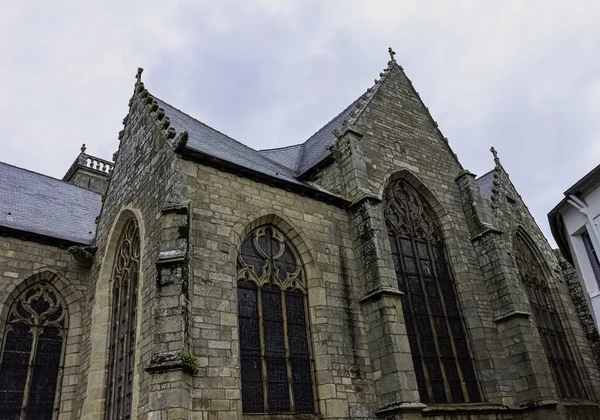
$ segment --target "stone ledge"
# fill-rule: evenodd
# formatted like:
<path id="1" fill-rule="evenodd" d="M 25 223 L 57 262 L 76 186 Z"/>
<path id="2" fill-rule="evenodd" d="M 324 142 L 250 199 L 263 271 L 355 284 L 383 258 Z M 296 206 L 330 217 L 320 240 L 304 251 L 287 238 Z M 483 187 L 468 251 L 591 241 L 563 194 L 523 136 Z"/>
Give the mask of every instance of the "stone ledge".
<path id="1" fill-rule="evenodd" d="M 493 321 L 497 323 L 500 322 L 504 322 L 509 320 L 513 318 L 530 318 L 531 314 L 527 312 L 523 311 L 519 311 L 513 310 L 515 311 L 510 311 L 494 318 Z"/>
<path id="2" fill-rule="evenodd" d="M 462 169 L 455 178 L 455 181 L 457 181 L 464 176 L 469 176 L 476 177 L 476 175 L 466 169 Z"/>
<path id="3" fill-rule="evenodd" d="M 176 249 L 172 250 L 161 251 L 156 262 L 157 265 L 160 265 L 173 263 L 180 262 L 184 261 L 186 256 L 187 252 L 183 250 Z"/>
<path id="4" fill-rule="evenodd" d="M 532 410 L 540 408 L 553 407 L 557 405 L 559 403 L 555 400 L 554 400 L 548 399 L 550 400 L 542 400 L 529 402 L 520 404 L 519 406 L 514 409 L 518 411 L 523 411 Z"/>
<path id="5" fill-rule="evenodd" d="M 484 230 L 471 238 L 472 243 L 473 242 L 488 235 L 492 233 L 500 235 L 504 233 L 504 232 L 492 226 L 488 225 L 487 225 Z"/>
<path id="6" fill-rule="evenodd" d="M 389 295 L 400 298 L 405 294 L 398 289 L 392 287 L 386 286 L 380 286 L 366 293 L 359 301 L 361 303 L 365 303 L 369 301 L 374 300 L 380 299 L 384 295 Z"/>
<path id="7" fill-rule="evenodd" d="M 378 409 L 375 413 L 378 417 L 388 416 L 397 413 L 408 412 L 421 411 L 427 408 L 427 405 L 420 402 L 395 402 L 386 405 Z"/>
<path id="8" fill-rule="evenodd" d="M 491 414 L 511 411 L 509 407 L 500 404 L 486 403 L 465 403 L 459 404 L 436 405 L 428 406 L 422 410 L 423 416 L 448 415 L 452 415 L 467 414 L 471 415 L 482 414 Z"/>
<path id="9" fill-rule="evenodd" d="M 161 210 L 162 215 L 166 214 L 187 214 L 188 212 L 188 207 L 187 203 L 180 203 L 178 204 L 171 204 L 164 206 Z"/>

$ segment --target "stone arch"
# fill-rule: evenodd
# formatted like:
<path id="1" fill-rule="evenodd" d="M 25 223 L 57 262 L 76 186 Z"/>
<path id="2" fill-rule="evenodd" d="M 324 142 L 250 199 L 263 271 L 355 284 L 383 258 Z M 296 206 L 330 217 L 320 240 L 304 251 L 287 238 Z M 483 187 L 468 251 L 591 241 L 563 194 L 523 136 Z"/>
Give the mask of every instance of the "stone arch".
<path id="1" fill-rule="evenodd" d="M 136 220 L 138 226 L 140 239 L 140 268 L 138 276 L 138 306 L 136 324 L 135 356 L 132 392 L 131 418 L 136 418 L 139 399 L 140 368 L 141 331 L 142 321 L 145 317 L 140 309 L 141 303 L 141 293 L 144 287 L 145 280 L 143 271 L 146 248 L 146 236 L 144 220 L 140 211 L 132 207 L 128 206 L 121 209 L 115 218 L 108 234 L 100 265 L 94 298 L 94 305 L 92 309 L 92 319 L 90 336 L 91 346 L 91 353 L 86 396 L 82 410 L 81 418 L 96 418 L 98 412 L 103 413 L 106 394 L 106 368 L 108 357 L 108 348 L 110 321 L 112 284 L 112 274 L 119 240 L 122 231 L 128 221 L 132 219 Z M 144 307 L 146 311 L 151 310 Z"/>
<path id="2" fill-rule="evenodd" d="M 81 303 L 84 295 L 65 277 L 56 270 L 49 267 L 45 267 L 34 270 L 32 275 L 21 282 L 10 292 L 2 306 L 0 313 L 0 344 L 3 339 L 4 330 L 3 328 L 12 302 L 24 291 L 31 286 L 42 281 L 47 281 L 57 290 L 68 309 L 69 316 L 68 321 L 68 328 L 81 328 Z"/>
<path id="3" fill-rule="evenodd" d="M 381 192 L 386 233 L 389 238 L 399 287 L 404 294 L 402 307 L 421 400 L 425 403 L 457 403 L 481 401 L 483 393 L 481 369 L 473 343 L 472 331 L 482 326 L 481 317 L 469 316 L 467 309 L 473 311 L 479 303 L 467 305 L 473 279 L 473 274 L 466 264 L 457 264 L 464 256 L 460 249 L 461 244 L 449 213 L 436 196 L 417 176 L 407 170 L 401 170 L 388 177 Z M 444 345 L 445 353 L 428 343 L 431 336 L 437 342 L 443 339 L 454 344 Z M 438 368 L 443 381 L 430 380 Z M 418 325 L 431 325 L 429 333 L 422 333 Z M 436 350 L 435 356 L 429 355 L 423 350 L 432 348 Z M 429 292 L 433 283 L 438 293 Z M 430 268 L 431 261 L 435 261 L 436 270 Z M 458 382 L 469 385 L 465 387 L 457 386 Z M 428 308 L 441 308 L 434 311 Z M 446 335 L 450 329 L 452 334 Z"/>
<path id="4" fill-rule="evenodd" d="M 402 169 L 387 176 L 386 177 L 378 194 L 378 198 L 382 200 L 385 192 L 392 183 L 399 180 L 402 180 L 406 182 L 425 198 L 426 202 L 430 205 L 440 225 L 445 244 L 448 244 L 448 240 L 452 237 L 451 233 L 454 229 L 454 225 L 448 212 L 436 195 L 420 178 L 408 169 Z"/>
<path id="5" fill-rule="evenodd" d="M 589 380 L 589 372 L 585 369 L 586 365 L 582 357 L 581 349 L 572 343 L 577 342 L 573 322 L 567 315 L 569 311 L 563 298 L 564 293 L 568 293 L 556 282 L 552 281 L 554 277 L 548 263 L 537 245 L 522 226 L 518 226 L 512 238 L 512 260 L 519 280 L 518 285 L 523 295 L 531 313 L 531 319 L 537 328 L 539 336 L 550 371 L 554 379 L 554 387 L 560 398 L 586 398 L 585 391 L 590 395 Z M 521 240 L 541 270 L 542 281 L 539 285 L 526 280 L 517 259 L 517 240 Z M 557 348 L 566 350 L 553 350 L 547 347 L 545 336 L 549 330 L 557 343 Z M 562 370 L 564 365 L 568 365 L 570 370 L 568 376 L 571 381 L 563 381 L 564 374 Z M 547 312 L 554 312 L 560 316 L 549 316 Z M 555 358 L 550 360 L 553 353 Z M 528 268 L 534 264 L 527 264 Z"/>
<path id="6" fill-rule="evenodd" d="M 313 397 L 318 406 L 320 403 L 318 397 L 318 384 L 316 379 L 319 372 L 324 372 L 330 369 L 332 361 L 330 354 L 321 354 L 316 358 L 315 345 L 319 338 L 316 332 L 317 307 L 325 305 L 325 289 L 322 276 L 312 252 L 313 247 L 310 240 L 301 229 L 297 228 L 284 216 L 263 210 L 251 220 L 238 221 L 232 228 L 229 238 L 231 248 L 229 254 L 229 264 L 235 272 L 238 253 L 243 242 L 249 234 L 257 228 L 264 225 L 271 225 L 281 232 L 294 248 L 298 258 L 303 267 L 306 280 L 306 287 L 305 294 L 308 322 L 307 322 L 309 346 L 312 364 Z M 237 274 L 232 277 L 237 281 Z"/>
<path id="7" fill-rule="evenodd" d="M 0 351 L 2 351 L 4 343 L 7 317 L 12 304 L 24 291 L 38 283 L 43 282 L 49 283 L 58 293 L 66 308 L 68 316 L 66 324 L 67 333 L 63 356 L 62 374 L 58 379 L 57 387 L 61 390 L 60 395 L 68 396 L 72 389 L 72 384 L 77 382 L 80 362 L 80 346 L 82 338 L 82 303 L 84 298 L 83 293 L 79 290 L 64 276 L 55 269 L 50 267 L 43 267 L 33 270 L 32 275 L 20 282 L 9 294 L 3 304 L 0 313 Z M 59 412 L 69 412 L 63 406 L 72 402 L 72 398 L 62 397 L 59 402 L 61 407 Z"/>
<path id="8" fill-rule="evenodd" d="M 251 220 L 243 221 L 239 221 L 232 227 L 229 239 L 231 247 L 229 254 L 229 260 L 234 266 L 236 261 L 238 250 L 246 236 L 257 227 L 267 224 L 271 224 L 277 227 L 286 237 L 294 247 L 305 269 L 308 288 L 313 284 L 315 279 L 319 278 L 319 272 L 316 261 L 311 250 L 314 249 L 309 238 L 300 230 L 294 227 L 290 221 L 285 216 L 266 211 Z"/>
<path id="9" fill-rule="evenodd" d="M 512 237 L 511 241 L 511 250 L 513 262 L 515 268 L 517 267 L 515 258 L 514 253 L 515 245 L 515 241 L 517 237 L 521 239 L 529 248 L 535 257 L 537 261 L 540 265 L 542 269 L 544 276 L 550 287 L 552 287 L 554 278 L 553 271 L 552 271 L 548 262 L 537 245 L 530 236 L 524 228 L 520 225 L 518 225 Z"/>

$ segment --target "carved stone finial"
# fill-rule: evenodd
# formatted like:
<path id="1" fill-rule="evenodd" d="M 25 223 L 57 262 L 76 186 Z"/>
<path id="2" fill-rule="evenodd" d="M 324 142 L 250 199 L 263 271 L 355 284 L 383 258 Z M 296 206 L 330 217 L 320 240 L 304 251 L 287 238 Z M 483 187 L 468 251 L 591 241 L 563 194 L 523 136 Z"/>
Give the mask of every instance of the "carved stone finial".
<path id="1" fill-rule="evenodd" d="M 83 144 L 82 145 L 82 146 L 80 150 L 81 150 L 81 153 L 85 153 L 86 149 L 86 147 L 85 143 Z"/>
<path id="2" fill-rule="evenodd" d="M 141 76 L 144 68 L 138 67 L 137 72 L 135 78 L 136 76 L 137 83 L 141 83 Z"/>
<path id="3" fill-rule="evenodd" d="M 391 47 L 389 47 L 388 50 L 390 57 L 391 61 L 395 61 L 394 55 L 395 57 L 396 51 L 395 53 Z"/>
<path id="4" fill-rule="evenodd" d="M 494 161 L 497 166 L 498 164 L 499 166 L 500 162 L 496 149 L 493 147 L 491 147 L 490 151 L 491 151 L 494 157 Z"/>

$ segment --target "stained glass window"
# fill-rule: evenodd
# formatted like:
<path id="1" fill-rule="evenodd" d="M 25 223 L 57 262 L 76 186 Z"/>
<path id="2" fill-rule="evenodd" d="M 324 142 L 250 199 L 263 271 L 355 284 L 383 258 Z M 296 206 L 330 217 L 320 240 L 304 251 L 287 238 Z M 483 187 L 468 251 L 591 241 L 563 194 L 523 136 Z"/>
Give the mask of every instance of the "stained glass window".
<path id="1" fill-rule="evenodd" d="M 58 410 L 60 381 L 62 376 L 64 350 L 67 331 L 67 310 L 57 291 L 49 283 L 41 282 L 30 287 L 20 294 L 11 306 L 6 327 L 0 365 L 0 418 L 8 420 L 32 419 L 51 420 Z"/>
<path id="2" fill-rule="evenodd" d="M 107 384 L 105 414 L 105 420 L 113 420 L 130 419 L 131 415 L 136 328 L 137 297 L 140 257 L 140 244 L 139 229 L 135 220 L 131 219 L 126 223 L 119 239 L 112 275 L 112 298 Z"/>
<path id="3" fill-rule="evenodd" d="M 305 285 L 305 275 L 295 250 L 283 234 L 274 227 L 268 225 L 257 228 L 245 238 L 238 255 L 238 310 L 242 389 L 242 405 L 244 413 L 287 413 L 314 412 L 315 407 L 312 373 L 312 362 L 308 339 L 306 312 Z"/>
<path id="4" fill-rule="evenodd" d="M 384 193 L 384 209 L 387 229 L 399 287 L 403 293 L 403 312 L 421 401 L 425 403 L 448 403 L 481 402 L 481 397 L 473 362 L 469 349 L 452 276 L 447 262 L 445 248 L 440 228 L 432 209 L 417 191 L 401 179 L 391 184 Z"/>
<path id="5" fill-rule="evenodd" d="M 547 280 L 540 263 L 531 248 L 520 235 L 516 235 L 513 242 L 515 258 L 522 282 L 525 287 L 534 320 L 537 326 L 538 330 L 558 393 L 560 398 L 586 398 L 586 394 L 583 388 L 581 378 L 578 371 L 563 328 L 549 289 Z"/>

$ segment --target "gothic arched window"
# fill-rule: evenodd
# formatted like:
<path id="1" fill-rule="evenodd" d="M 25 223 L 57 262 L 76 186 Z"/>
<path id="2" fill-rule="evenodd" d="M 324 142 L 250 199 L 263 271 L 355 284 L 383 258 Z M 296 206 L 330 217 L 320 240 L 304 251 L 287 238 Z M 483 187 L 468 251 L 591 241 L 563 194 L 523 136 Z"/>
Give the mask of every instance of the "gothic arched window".
<path id="1" fill-rule="evenodd" d="M 294 248 L 284 235 L 273 226 L 267 225 L 253 230 L 245 239 L 239 252 L 237 262 L 238 294 L 238 311 L 242 388 L 242 405 L 244 413 L 267 413 L 314 412 L 315 404 L 312 375 L 312 362 L 309 347 L 306 302 L 306 284 L 305 273 Z"/>
<path id="2" fill-rule="evenodd" d="M 33 285 L 20 294 L 13 303 L 9 311 L 2 350 L 0 369 L 0 418 L 10 420 L 33 418 L 43 420 L 51 420 L 58 409 L 65 343 L 67 332 L 67 312 L 64 303 L 56 290 L 45 281 Z"/>
<path id="3" fill-rule="evenodd" d="M 112 297 L 108 368 L 105 419 L 110 420 L 130 419 L 131 415 L 136 328 L 136 320 L 138 281 L 140 265 L 140 242 L 139 229 L 135 219 L 130 219 L 125 225 L 119 239 L 117 246 L 111 280 L 112 288 Z"/>
<path id="4" fill-rule="evenodd" d="M 540 263 L 532 249 L 518 233 L 513 242 L 515 258 L 518 270 L 528 298 L 542 343 L 558 393 L 560 398 L 585 398 L 586 394 L 583 388 L 581 379 L 572 354 L 568 345 L 567 339 L 549 289 L 547 280 Z"/>
<path id="5" fill-rule="evenodd" d="M 425 403 L 457 403 L 482 401 L 460 311 L 458 305 L 453 279 L 447 261 L 442 234 L 433 210 L 415 189 L 400 179 L 392 183 L 384 193 L 384 209 L 387 229 L 399 287 L 403 293 L 403 312 L 421 401 Z"/>

